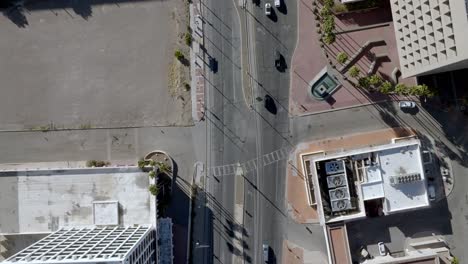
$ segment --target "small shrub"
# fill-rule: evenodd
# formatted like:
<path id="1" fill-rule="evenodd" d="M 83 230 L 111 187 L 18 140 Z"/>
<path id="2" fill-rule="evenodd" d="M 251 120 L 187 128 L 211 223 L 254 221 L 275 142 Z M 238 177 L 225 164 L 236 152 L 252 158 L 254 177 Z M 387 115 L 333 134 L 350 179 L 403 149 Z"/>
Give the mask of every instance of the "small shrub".
<path id="1" fill-rule="evenodd" d="M 416 85 L 410 88 L 409 87 L 409 92 L 411 95 L 424 96 L 429 97 L 433 97 L 435 96 L 437 91 L 435 89 L 431 88 L 424 84 L 420 85 Z"/>
<path id="2" fill-rule="evenodd" d="M 348 9 L 346 5 L 344 4 L 339 3 L 335 3 L 332 9 L 335 13 L 343 13 L 348 11 Z"/>
<path id="3" fill-rule="evenodd" d="M 332 14 L 330 9 L 325 6 L 321 8 L 320 12 L 320 16 L 325 19 L 327 17 L 331 16 Z"/>
<path id="4" fill-rule="evenodd" d="M 141 170 L 142 169 L 147 165 L 147 163 L 143 158 L 139 160 L 138 161 L 138 166 Z"/>
<path id="5" fill-rule="evenodd" d="M 370 88 L 370 84 L 369 79 L 368 77 L 362 77 L 358 79 L 359 88 L 360 87 L 364 89 L 368 89 Z"/>
<path id="6" fill-rule="evenodd" d="M 151 170 L 148 175 L 149 175 L 149 177 L 153 179 L 154 177 L 155 179 L 156 173 L 154 170 Z"/>
<path id="7" fill-rule="evenodd" d="M 174 55 L 176 58 L 176 59 L 180 60 L 184 59 L 184 55 L 183 54 L 180 50 L 176 50 L 174 54 Z"/>
<path id="8" fill-rule="evenodd" d="M 344 52 L 341 52 L 337 54 L 336 59 L 340 64 L 345 64 L 348 59 L 348 55 Z"/>
<path id="9" fill-rule="evenodd" d="M 350 77 L 355 78 L 357 78 L 360 74 L 360 70 L 357 66 L 353 66 L 349 69 L 349 73 Z"/>
<path id="10" fill-rule="evenodd" d="M 185 33 L 185 41 L 186 45 L 191 46 L 193 39 L 192 40 L 192 35 L 189 33 Z"/>
<path id="11" fill-rule="evenodd" d="M 330 33 L 325 35 L 324 34 L 323 40 L 325 44 L 330 45 L 334 43 L 336 39 L 336 37 L 334 33 Z"/>
<path id="12" fill-rule="evenodd" d="M 89 167 L 102 167 L 110 165 L 110 162 L 106 161 L 96 160 L 89 160 L 86 162 L 86 166 Z"/>
<path id="13" fill-rule="evenodd" d="M 159 192 L 159 188 L 158 186 L 154 184 L 150 184 L 148 188 L 150 193 L 155 196 L 157 196 Z"/>
<path id="14" fill-rule="evenodd" d="M 155 161 L 151 159 L 151 160 L 148 161 L 148 165 L 153 167 L 157 164 L 156 163 Z"/>
<path id="15" fill-rule="evenodd" d="M 184 83 L 185 92 L 186 91 L 190 91 L 191 89 L 191 87 L 189 83 Z"/>
<path id="16" fill-rule="evenodd" d="M 379 75 L 375 74 L 373 75 L 368 78 L 369 80 L 369 84 L 372 86 L 376 87 L 380 86 L 380 85 L 383 81 L 383 80 Z"/>
<path id="17" fill-rule="evenodd" d="M 394 91 L 394 87 L 392 83 L 388 81 L 386 81 L 381 84 L 380 89 L 379 91 L 384 94 L 388 94 Z"/>
<path id="18" fill-rule="evenodd" d="M 322 29 L 324 32 L 329 34 L 330 33 L 335 30 L 335 24 L 334 17 L 332 16 L 328 16 L 323 20 L 322 25 Z"/>
<path id="19" fill-rule="evenodd" d="M 459 259 L 457 257 L 453 257 L 451 261 L 451 264 L 459 264 Z"/>
<path id="20" fill-rule="evenodd" d="M 162 162 L 157 162 L 157 165 L 159 169 L 162 173 L 170 173 L 171 171 L 171 167 L 166 164 Z"/>
<path id="21" fill-rule="evenodd" d="M 334 0 L 324 0 L 324 6 L 326 6 L 328 8 L 332 8 L 334 5 Z"/>
<path id="22" fill-rule="evenodd" d="M 407 86 L 404 84 L 400 83 L 395 86 L 395 93 L 399 95 L 408 95 L 409 91 L 407 90 L 409 90 Z"/>

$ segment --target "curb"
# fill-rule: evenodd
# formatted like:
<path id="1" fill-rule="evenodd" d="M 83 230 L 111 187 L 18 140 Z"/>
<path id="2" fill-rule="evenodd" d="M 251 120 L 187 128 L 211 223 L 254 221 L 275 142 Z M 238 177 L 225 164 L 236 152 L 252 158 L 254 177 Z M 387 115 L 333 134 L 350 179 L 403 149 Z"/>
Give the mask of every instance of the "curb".
<path id="1" fill-rule="evenodd" d="M 190 50 L 190 61 L 191 87 L 192 113 L 192 117 L 195 122 L 199 122 L 204 120 L 205 108 L 205 76 L 204 78 L 205 64 L 203 59 L 205 56 L 205 52 L 203 48 L 204 44 L 204 23 L 200 14 L 200 4 L 197 0 L 197 3 L 189 3 L 189 14 L 190 27 L 192 30 L 193 41 Z"/>

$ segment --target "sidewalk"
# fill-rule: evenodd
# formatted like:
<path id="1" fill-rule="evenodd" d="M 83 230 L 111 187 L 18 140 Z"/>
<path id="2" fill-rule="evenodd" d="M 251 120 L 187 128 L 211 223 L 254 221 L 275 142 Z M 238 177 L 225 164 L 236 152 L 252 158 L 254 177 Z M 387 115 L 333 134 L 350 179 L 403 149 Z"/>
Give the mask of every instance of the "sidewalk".
<path id="1" fill-rule="evenodd" d="M 190 4 L 190 27 L 192 30 L 192 46 L 190 50 L 190 58 L 191 80 L 192 116 L 195 122 L 201 121 L 204 119 L 205 109 L 205 94 L 204 59 L 204 52 L 202 47 L 204 46 L 204 36 L 203 21 L 200 12 L 200 1 L 195 1 Z"/>
<path id="2" fill-rule="evenodd" d="M 68 161 L 46 162 L 22 163 L 8 163 L 0 164 L 0 171 L 26 171 L 49 170 L 77 169 L 101 169 L 124 168 L 128 167 L 131 168 L 137 168 L 137 161 L 133 160 L 112 160 L 108 166 L 102 167 L 87 167 L 86 165 L 87 161 Z"/>
<path id="3" fill-rule="evenodd" d="M 384 95 L 376 92 L 372 93 L 354 87 L 352 83 L 357 81 L 348 76 L 349 80 L 345 80 L 341 74 L 329 64 L 326 54 L 339 69 L 341 65 L 334 59 L 338 53 L 344 51 L 351 57 L 368 41 L 382 39 L 385 45 L 372 47 L 362 56 L 358 58 L 355 64 L 361 71 L 362 77 L 368 70 L 372 62 L 368 57 L 372 55 L 383 55 L 386 59 L 375 64 L 375 72 L 389 79 L 392 71 L 399 66 L 398 56 L 396 49 L 394 31 L 392 22 L 389 26 L 367 29 L 357 30 L 351 33 L 339 34 L 335 43 L 321 47 L 320 37 L 317 32 L 315 16 L 313 12 L 314 6 L 311 1 L 298 1 L 298 36 L 297 45 L 293 55 L 291 65 L 289 110 L 292 115 L 304 115 L 372 104 L 379 102 L 404 99 L 406 97 Z M 324 68 L 336 78 L 341 85 L 327 100 L 320 101 L 312 98 L 310 94 L 311 82 Z M 335 20 L 338 28 L 346 29 L 345 25 L 337 16 Z M 400 81 L 410 85 L 415 84 L 415 78 L 409 78 Z M 347 23 L 354 20 L 348 18 Z M 352 26 L 356 26 L 355 22 Z"/>

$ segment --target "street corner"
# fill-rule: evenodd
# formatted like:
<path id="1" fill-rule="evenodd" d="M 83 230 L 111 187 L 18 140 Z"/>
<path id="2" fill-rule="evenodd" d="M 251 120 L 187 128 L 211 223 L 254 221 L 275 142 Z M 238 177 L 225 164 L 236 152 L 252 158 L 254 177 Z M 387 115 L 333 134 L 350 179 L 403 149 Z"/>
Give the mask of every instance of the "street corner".
<path id="1" fill-rule="evenodd" d="M 282 263 L 297 264 L 304 264 L 304 249 L 292 243 L 287 240 L 283 240 L 282 261 Z"/>
<path id="2" fill-rule="evenodd" d="M 282 259 L 281 263 L 296 264 L 327 264 L 328 262 L 327 258 L 322 252 L 318 251 L 311 251 L 297 245 L 292 242 L 287 240 L 283 240 Z"/>
<path id="3" fill-rule="evenodd" d="M 289 163 L 287 174 L 287 184 L 286 182 L 287 190 L 286 189 L 287 200 L 288 214 L 291 219 L 298 223 L 304 224 L 305 223 L 316 223 L 319 221 L 318 214 L 315 207 L 309 204 L 310 200 L 307 193 L 307 186 L 308 186 L 303 173 Z"/>
<path id="4" fill-rule="evenodd" d="M 299 116 L 345 109 L 388 101 L 408 100 L 406 97 L 396 92 L 396 86 L 414 87 L 417 80 L 413 77 L 403 78 L 399 69 L 399 61 L 394 33 L 394 29 L 389 8 L 380 7 L 373 10 L 355 14 L 351 12 L 344 14 L 334 15 L 335 24 L 339 29 L 331 44 L 323 40 L 323 27 L 321 22 L 323 18 L 319 13 L 322 8 L 321 3 L 315 2 L 309 6 L 301 0 L 299 4 L 298 35 L 297 45 L 291 62 L 290 105 L 290 113 L 295 116 Z M 415 96 L 410 99 L 417 101 Z M 382 88 L 385 83 L 386 89 Z"/>

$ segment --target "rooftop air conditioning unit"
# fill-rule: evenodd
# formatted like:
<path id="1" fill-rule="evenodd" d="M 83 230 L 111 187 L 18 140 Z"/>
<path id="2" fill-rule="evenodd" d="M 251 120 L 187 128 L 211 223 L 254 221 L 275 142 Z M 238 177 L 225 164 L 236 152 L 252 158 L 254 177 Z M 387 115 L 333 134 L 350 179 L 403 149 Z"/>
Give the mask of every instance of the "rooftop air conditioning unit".
<path id="1" fill-rule="evenodd" d="M 331 203 L 332 211 L 335 212 L 343 211 L 353 209 L 352 204 L 351 206 L 351 201 L 348 199 L 341 199 L 343 200 L 332 201 Z"/>
<path id="2" fill-rule="evenodd" d="M 347 186 L 347 180 L 345 175 L 343 174 L 338 174 L 336 175 L 332 175 L 327 177 L 327 182 L 328 188 L 334 188 L 338 187 Z"/>
<path id="3" fill-rule="evenodd" d="M 337 160 L 339 161 L 334 161 L 326 162 L 325 165 L 325 170 L 327 175 L 342 173 L 344 172 L 344 161 L 342 160 Z"/>
<path id="4" fill-rule="evenodd" d="M 349 192 L 347 187 L 340 187 L 342 188 L 338 188 L 330 190 L 329 191 L 330 199 L 331 201 L 335 201 L 345 199 L 349 199 L 350 197 Z"/>

